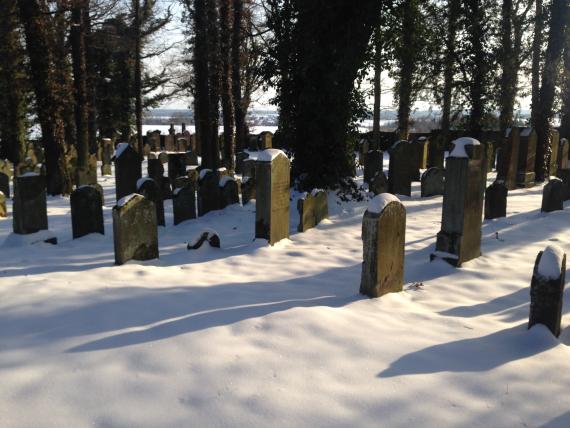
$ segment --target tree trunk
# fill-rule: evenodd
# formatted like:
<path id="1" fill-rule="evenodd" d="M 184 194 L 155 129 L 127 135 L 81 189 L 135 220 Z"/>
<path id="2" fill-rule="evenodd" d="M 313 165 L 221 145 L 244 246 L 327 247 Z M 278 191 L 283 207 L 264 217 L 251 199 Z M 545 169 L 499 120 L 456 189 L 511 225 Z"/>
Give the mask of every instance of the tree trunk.
<path id="1" fill-rule="evenodd" d="M 500 116 L 499 120 L 500 124 L 500 129 L 503 136 L 506 129 L 512 126 L 513 122 L 514 108 L 516 93 L 516 84 L 518 68 L 517 67 L 517 58 L 514 57 L 513 34 L 513 4 L 512 0 L 503 0 L 502 7 L 501 38 L 501 64 L 502 72 L 500 84 Z"/>
<path id="2" fill-rule="evenodd" d="M 543 35 L 545 27 L 545 21 L 543 4 L 543 0 L 535 0 L 535 16 L 534 33 L 532 45 L 531 87 L 531 124 L 535 126 L 540 105 L 539 101 L 540 95 L 540 79 L 541 75 L 542 53 Z"/>
<path id="3" fill-rule="evenodd" d="M 375 31 L 375 43 L 374 66 L 374 76 L 373 80 L 374 84 L 374 95 L 373 118 L 373 141 L 378 144 L 380 140 L 380 130 L 381 108 L 381 83 L 382 61 L 382 47 L 381 28 L 379 24 Z"/>
<path id="4" fill-rule="evenodd" d="M 564 67 L 563 76 L 564 80 L 562 90 L 563 90 L 562 97 L 563 104 L 562 108 L 560 134 L 562 138 L 570 139 L 570 31 L 567 27 L 566 34 L 564 52 Z"/>
<path id="5" fill-rule="evenodd" d="M 246 136 L 245 115 L 242 104 L 242 85 L 241 66 L 243 39 L 243 0 L 233 0 L 233 18 L 231 58 L 232 78 L 232 91 L 235 120 L 236 136 L 235 141 L 236 151 L 243 151 L 246 146 Z"/>
<path id="6" fill-rule="evenodd" d="M 38 0 L 17 0 L 26 40 L 26 47 L 30 61 L 30 71 L 31 83 L 36 97 L 37 113 L 42 132 L 42 139 L 45 151 L 46 165 L 47 192 L 52 195 L 71 193 L 71 183 L 68 169 L 64 157 L 65 129 L 62 117 L 62 109 L 56 91 L 56 84 L 53 72 L 52 47 L 48 41 L 52 40 L 49 33 L 50 23 L 46 5 Z"/>
<path id="7" fill-rule="evenodd" d="M 402 30 L 402 45 L 399 50 L 399 63 L 400 67 L 398 87 L 398 126 L 399 138 L 406 140 L 408 137 L 410 125 L 410 117 L 413 100 L 413 81 L 416 68 L 416 45 L 415 28 L 417 24 L 418 4 L 416 0 L 405 0 L 403 15 Z"/>
<path id="8" fill-rule="evenodd" d="M 3 12 L 0 16 L 0 56 L 2 60 L 0 67 L 0 87 L 4 95 L 0 103 L 3 107 L 0 113 L 0 136 L 4 144 L 3 151 L 8 159 L 15 165 L 23 161 L 25 154 L 26 112 L 25 91 L 25 84 L 23 50 L 20 40 L 18 29 L 17 8 L 16 0 L 0 0 L 0 8 Z"/>
<path id="9" fill-rule="evenodd" d="M 469 129 L 472 137 L 477 139 L 481 137 L 483 129 L 483 124 L 485 101 L 485 92 L 486 62 L 484 46 L 484 29 L 483 31 L 484 12 L 480 0 L 469 0 L 467 11 L 469 17 L 468 37 L 471 47 L 471 55 L 472 77 L 469 83 L 469 90 L 471 105 L 470 120 Z"/>
<path id="10" fill-rule="evenodd" d="M 547 48 L 545 54 L 545 59 L 540 91 L 539 106 L 537 112 L 535 126 L 537 134 L 537 148 L 535 168 L 536 176 L 536 181 L 543 181 L 547 178 L 551 153 L 551 122 L 554 115 L 554 101 L 557 82 L 560 75 L 559 68 L 561 58 L 565 39 L 565 31 L 568 24 L 569 14 L 569 0 L 553 0 L 551 7 L 551 17 Z"/>
<path id="11" fill-rule="evenodd" d="M 133 26 L 134 48 L 134 85 L 135 107 L 136 138 L 137 144 L 137 150 L 141 158 L 143 158 L 142 118 L 142 79 L 141 56 L 141 23 L 140 0 L 133 0 L 133 9 L 134 17 Z"/>
<path id="12" fill-rule="evenodd" d="M 96 154 L 98 149 L 97 136 L 97 124 L 96 101 L 96 79 L 94 63 L 94 55 L 93 40 L 91 28 L 90 7 L 89 2 L 87 7 L 83 9 L 84 15 L 83 19 L 85 24 L 86 32 L 85 38 L 86 48 L 87 80 L 88 115 L 88 128 L 89 150 L 90 154 Z"/>
<path id="13" fill-rule="evenodd" d="M 443 136 L 449 136 L 450 126 L 453 88 L 454 84 L 455 64 L 456 38 L 457 34 L 457 23 L 460 13 L 460 0 L 448 0 L 448 7 L 447 28 L 446 43 L 446 47 L 444 67 L 444 85 L 443 90 L 441 128 Z"/>
<path id="14" fill-rule="evenodd" d="M 224 165 L 231 171 L 235 171 L 235 151 L 234 128 L 234 109 L 232 97 L 232 71 L 231 54 L 232 40 L 231 23 L 233 15 L 232 12 L 232 0 L 221 0 L 220 11 L 220 28 L 221 38 L 220 49 L 222 70 L 221 99 L 223 119 L 224 139 Z"/>

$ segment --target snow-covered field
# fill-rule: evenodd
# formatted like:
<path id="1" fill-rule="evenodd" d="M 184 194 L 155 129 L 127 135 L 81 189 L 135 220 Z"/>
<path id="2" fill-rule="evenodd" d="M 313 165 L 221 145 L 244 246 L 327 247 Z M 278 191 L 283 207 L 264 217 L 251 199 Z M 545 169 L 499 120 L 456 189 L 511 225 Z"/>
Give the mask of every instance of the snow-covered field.
<path id="1" fill-rule="evenodd" d="M 366 202 L 339 204 L 333 193 L 329 196 L 331 219 L 305 234 L 295 233 L 298 220 L 294 200 L 291 204 L 291 239 L 270 247 L 254 238 L 254 204 L 232 207 L 173 227 L 170 202 L 166 206 L 168 227 L 160 228 L 160 260 L 114 266 L 111 213 L 114 200 L 114 178 L 104 178 L 106 235 L 71 239 L 69 198 L 48 198 L 50 229 L 60 238 L 57 246 L 42 244 L 17 248 L 1 246 L 11 231 L 11 218 L 0 220 L 0 427 L 163 427 L 334 426 L 407 427 L 477 426 L 484 427 L 570 427 L 570 347 L 570 329 L 557 341 L 542 325 L 527 331 L 529 287 L 535 257 L 546 245 L 555 243 L 570 252 L 570 210 L 540 214 L 541 187 L 514 191 L 509 194 L 508 218 L 483 222 L 483 256 L 456 269 L 440 261 L 428 262 L 440 224 L 442 197 L 420 199 L 418 182 L 411 198 L 402 198 L 407 210 L 405 291 L 371 300 L 358 294 L 362 256 L 361 221 Z M 184 245 L 206 227 L 219 231 L 223 249 L 204 248 L 190 253 Z M 564 312 L 568 323 L 570 296 L 567 291 Z"/>

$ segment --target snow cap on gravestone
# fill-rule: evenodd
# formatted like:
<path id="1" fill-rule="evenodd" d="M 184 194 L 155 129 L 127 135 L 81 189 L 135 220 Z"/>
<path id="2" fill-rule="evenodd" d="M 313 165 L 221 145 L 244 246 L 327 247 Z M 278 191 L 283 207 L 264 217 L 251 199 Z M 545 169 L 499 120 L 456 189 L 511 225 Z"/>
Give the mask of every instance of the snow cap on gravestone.
<path id="1" fill-rule="evenodd" d="M 367 212 L 371 213 L 380 214 L 385 208 L 388 205 L 392 202 L 400 202 L 399 198 L 392 194 L 388 193 L 383 193 L 376 196 L 369 201 L 367 208 Z"/>
<path id="2" fill-rule="evenodd" d="M 266 149 L 261 152 L 262 153 L 258 156 L 257 161 L 266 162 L 271 162 L 280 155 L 282 155 L 286 157 L 285 153 L 281 150 L 277 149 Z"/>
<path id="3" fill-rule="evenodd" d="M 479 141 L 473 138 L 467 137 L 462 137 L 453 141 L 452 144 L 454 145 L 452 150 L 450 153 L 449 157 L 460 158 L 468 158 L 469 156 L 466 151 L 465 147 L 470 145 L 475 146 L 481 145 Z"/>

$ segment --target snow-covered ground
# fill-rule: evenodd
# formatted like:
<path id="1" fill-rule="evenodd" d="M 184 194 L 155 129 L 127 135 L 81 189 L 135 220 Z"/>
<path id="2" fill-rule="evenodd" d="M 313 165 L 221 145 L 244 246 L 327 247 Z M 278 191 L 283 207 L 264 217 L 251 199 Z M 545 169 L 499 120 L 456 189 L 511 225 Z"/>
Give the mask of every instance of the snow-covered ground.
<path id="1" fill-rule="evenodd" d="M 147 132 L 151 132 L 157 130 L 161 131 L 161 134 L 168 135 L 170 125 L 143 125 L 143 135 L 146 135 Z M 277 126 L 251 126 L 249 130 L 251 134 L 258 134 L 265 131 L 269 131 L 275 133 L 277 129 Z M 195 125 L 189 125 L 185 127 L 191 134 L 195 133 Z M 173 125 L 176 133 L 182 132 L 182 128 L 181 125 Z M 222 134 L 223 132 L 223 127 L 219 127 L 219 133 Z"/>
<path id="2" fill-rule="evenodd" d="M 529 287 L 535 256 L 552 242 L 570 252 L 570 208 L 549 214 L 540 214 L 541 187 L 510 192 L 507 218 L 483 222 L 483 256 L 456 269 L 441 261 L 428 262 L 440 224 L 442 197 L 419 198 L 419 183 L 414 185 L 412 198 L 402 198 L 407 210 L 405 291 L 372 300 L 358 294 L 362 258 L 361 221 L 366 202 L 339 204 L 333 193 L 329 196 L 331 219 L 305 234 L 295 233 L 298 220 L 294 199 L 291 204 L 291 239 L 270 247 L 254 239 L 254 204 L 235 206 L 173 227 L 171 203 L 166 203 L 167 227 L 160 229 L 160 260 L 114 266 L 111 213 L 114 200 L 114 178 L 101 178 L 105 193 L 105 236 L 93 235 L 72 241 L 69 198 L 48 198 L 50 230 L 58 235 L 59 245 L 1 246 L 11 231 L 11 218 L 0 220 L 0 426 L 5 427 L 245 427 L 250 426 L 491 427 L 570 427 L 570 347 L 570 329 L 557 341 L 542 325 L 527 331 Z M 185 244 L 207 227 L 220 232 L 222 248 L 187 251 Z M 566 291 L 565 322 L 570 308 Z"/>

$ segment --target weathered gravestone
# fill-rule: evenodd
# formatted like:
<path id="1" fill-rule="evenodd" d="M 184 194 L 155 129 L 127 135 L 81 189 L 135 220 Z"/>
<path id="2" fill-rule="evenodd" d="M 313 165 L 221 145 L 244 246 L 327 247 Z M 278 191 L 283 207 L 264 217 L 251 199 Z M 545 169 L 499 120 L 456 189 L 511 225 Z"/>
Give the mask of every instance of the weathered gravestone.
<path id="1" fill-rule="evenodd" d="M 557 177 L 561 179 L 563 181 L 564 187 L 564 199 L 565 201 L 570 199 L 570 169 L 566 168 L 564 169 L 558 169 L 557 173 Z"/>
<path id="2" fill-rule="evenodd" d="M 218 210 L 219 208 L 220 196 L 219 179 L 216 173 L 208 169 L 204 169 L 200 171 L 198 182 L 197 196 L 198 204 L 198 216 L 202 216 L 211 211 Z"/>
<path id="3" fill-rule="evenodd" d="M 176 143 L 178 152 L 185 152 L 188 150 L 189 144 L 187 139 L 181 136 L 177 136 Z"/>
<path id="4" fill-rule="evenodd" d="M 484 219 L 492 219 L 506 217 L 506 213 L 508 190 L 506 186 L 500 181 L 495 181 L 485 190 L 485 198 Z"/>
<path id="5" fill-rule="evenodd" d="M 272 133 L 268 131 L 264 131 L 259 134 L 258 139 L 258 147 L 260 150 L 264 150 L 269 149 L 273 147 L 273 135 Z"/>
<path id="6" fill-rule="evenodd" d="M 0 218 L 4 218 L 7 217 L 6 197 L 4 193 L 1 190 L 0 193 Z"/>
<path id="7" fill-rule="evenodd" d="M 310 193 L 305 193 L 297 202 L 297 209 L 299 213 L 300 219 L 298 227 L 298 232 L 304 232 L 316 226 L 324 219 L 328 218 L 328 196 L 326 191 L 319 189 L 315 189 Z"/>
<path id="8" fill-rule="evenodd" d="M 445 179 L 445 171 L 437 167 L 433 167 L 428 169 L 422 174 L 421 181 L 421 197 L 427 197 L 439 195 L 444 195 Z"/>
<path id="9" fill-rule="evenodd" d="M 117 204 L 113 209 L 113 233 L 115 257 L 115 263 L 119 265 L 123 264 L 132 259 L 140 261 L 154 259 L 159 257 L 156 211 L 154 204 L 139 194 L 130 194 L 119 200 Z"/>
<path id="10" fill-rule="evenodd" d="M 406 212 L 405 208 L 398 198 L 392 194 L 384 193 L 371 200 L 364 215 L 362 224 L 363 258 L 360 292 L 370 297 L 379 297 L 387 293 L 402 291 L 404 271 L 404 256 L 406 217 Z"/>
<path id="11" fill-rule="evenodd" d="M 105 234 L 104 227 L 102 205 L 102 200 L 100 192 L 93 186 L 89 185 L 85 185 L 79 187 L 71 193 L 70 200 L 72 224 L 72 234 L 74 239 L 93 233 Z"/>
<path id="12" fill-rule="evenodd" d="M 236 181 L 233 177 L 229 176 L 224 176 L 219 180 L 220 194 L 220 210 L 230 205 L 239 204 L 239 190 L 238 185 Z"/>
<path id="13" fill-rule="evenodd" d="M 179 177 L 186 177 L 186 153 L 169 153 L 168 156 L 168 176 L 172 183 L 174 183 L 175 179 Z"/>
<path id="14" fill-rule="evenodd" d="M 10 196 L 10 177 L 6 174 L 2 172 L 0 172 L 0 190 L 8 199 Z"/>
<path id="15" fill-rule="evenodd" d="M 534 173 L 535 164 L 537 137 L 536 131 L 531 128 L 523 128 L 520 132 L 520 136 L 519 157 L 518 166 L 517 183 L 519 187 L 524 187 L 526 188 L 534 186 L 535 182 L 535 171 Z"/>
<path id="16" fill-rule="evenodd" d="M 196 190 L 192 182 L 188 181 L 184 187 L 176 188 L 173 193 L 173 202 L 174 224 L 175 226 L 187 220 L 196 218 L 196 204 L 195 200 L 196 196 Z"/>
<path id="17" fill-rule="evenodd" d="M 244 177 L 241 184 L 242 202 L 244 206 L 251 200 L 256 198 L 256 189 L 255 178 L 251 177 Z"/>
<path id="18" fill-rule="evenodd" d="M 558 155 L 560 143 L 560 135 L 557 130 L 551 129 L 551 151 L 549 163 L 549 169 L 548 171 L 550 176 L 555 176 L 557 172 L 558 166 Z"/>
<path id="19" fill-rule="evenodd" d="M 120 143 L 117 147 L 115 154 L 113 158 L 115 165 L 116 201 L 117 201 L 126 196 L 136 192 L 136 187 L 138 179 L 142 177 L 142 169 L 139 155 L 128 143 Z"/>
<path id="20" fill-rule="evenodd" d="M 517 179 L 519 159 L 520 135 L 520 128 L 509 128 L 506 132 L 506 136 L 498 158 L 497 173 L 497 180 L 502 180 L 509 191 L 517 188 Z"/>
<path id="21" fill-rule="evenodd" d="M 255 159 L 251 159 L 247 158 L 249 159 L 244 159 L 243 164 L 242 176 L 245 177 L 250 177 L 255 178 Z"/>
<path id="22" fill-rule="evenodd" d="M 186 166 L 198 166 L 199 164 L 198 158 L 197 154 L 193 151 L 187 151 L 185 154 L 185 158 Z"/>
<path id="23" fill-rule="evenodd" d="M 411 196 L 411 189 L 412 173 L 411 162 L 412 158 L 411 153 L 411 146 L 406 140 L 400 140 L 393 144 L 390 149 L 389 172 L 388 176 L 389 184 L 389 192 L 395 195 L 396 194 Z"/>
<path id="24" fill-rule="evenodd" d="M 13 231 L 17 234 L 29 234 L 48 229 L 46 190 L 45 181 L 44 177 L 36 173 L 28 173 L 14 178 L 13 218 Z"/>
<path id="25" fill-rule="evenodd" d="M 168 163 L 168 158 L 169 160 L 168 153 L 164 152 L 160 152 L 158 156 L 158 158 L 162 164 L 164 164 Z"/>
<path id="26" fill-rule="evenodd" d="M 243 165 L 244 161 L 250 157 L 249 153 L 245 152 L 238 152 L 236 155 L 236 166 L 235 168 L 236 174 L 242 174 L 243 172 Z"/>
<path id="27" fill-rule="evenodd" d="M 559 149 L 558 154 L 558 169 L 564 169 L 568 168 L 569 147 L 569 143 L 567 139 L 563 137 L 560 141 Z"/>
<path id="28" fill-rule="evenodd" d="M 436 252 L 431 255 L 431 259 L 440 258 L 459 268 L 464 262 L 481 256 L 481 232 L 483 201 L 486 179 L 486 170 L 485 157 L 483 151 L 484 147 L 477 140 L 470 138 L 460 138 L 454 141 L 454 147 L 447 159 L 442 215 L 442 230 L 437 234 L 436 247 Z"/>
<path id="29" fill-rule="evenodd" d="M 175 140 L 175 136 L 173 134 L 169 134 L 164 137 L 164 150 L 167 152 L 175 152 L 177 149 Z"/>
<path id="30" fill-rule="evenodd" d="M 444 158 L 445 146 L 446 142 L 443 135 L 437 134 L 433 135 L 430 137 L 428 147 L 428 168 L 435 167 L 442 169 L 444 168 Z"/>
<path id="31" fill-rule="evenodd" d="M 157 181 L 149 177 L 145 177 L 138 180 L 137 185 L 137 193 L 143 196 L 148 200 L 154 203 L 156 212 L 157 224 L 159 226 L 165 226 L 165 222 L 164 205 L 162 191 L 157 182 Z"/>
<path id="32" fill-rule="evenodd" d="M 409 161 L 410 178 L 413 181 L 420 181 L 420 174 L 419 167 L 421 158 L 420 157 L 421 155 L 420 150 L 424 147 L 415 141 L 411 141 L 407 144 L 409 144 L 409 153 L 410 157 L 408 161 Z"/>
<path id="33" fill-rule="evenodd" d="M 259 156 L 256 163 L 256 212 L 255 237 L 268 240 L 270 245 L 289 237 L 290 178 L 290 163 L 288 157 L 279 149 L 269 149 L 262 152 Z"/>
<path id="34" fill-rule="evenodd" d="M 383 172 L 383 152 L 379 150 L 372 150 L 367 153 L 365 158 L 364 169 L 364 183 L 370 183 L 371 179 L 379 172 Z"/>
<path id="35" fill-rule="evenodd" d="M 383 171 L 379 171 L 371 178 L 369 185 L 369 191 L 373 193 L 374 195 L 378 195 L 382 193 L 387 193 L 389 187 L 388 180 L 386 176 Z"/>
<path id="36" fill-rule="evenodd" d="M 161 181 L 164 176 L 164 168 L 162 163 L 157 159 L 148 159 L 147 164 L 147 175 L 158 183 Z"/>
<path id="37" fill-rule="evenodd" d="M 253 151 L 257 151 L 258 149 L 258 136 L 256 135 L 248 134 L 247 136 L 247 140 L 248 150 Z"/>
<path id="38" fill-rule="evenodd" d="M 565 283 L 566 259 L 566 255 L 560 247 L 551 244 L 538 254 L 535 264 L 531 283 L 530 296 L 530 311 L 528 329 L 537 324 L 541 324 L 546 326 L 556 338 L 560 335 L 561 329 L 561 322 L 563 302 L 563 295 Z"/>
<path id="39" fill-rule="evenodd" d="M 192 181 L 190 177 L 188 176 L 184 176 L 180 177 L 177 177 L 174 181 L 173 188 L 175 189 L 184 187 L 191 181 Z"/>
<path id="40" fill-rule="evenodd" d="M 556 178 L 552 178 L 543 188 L 541 212 L 550 212 L 559 210 L 563 210 L 563 205 L 565 193 L 564 183 L 560 179 Z"/>

